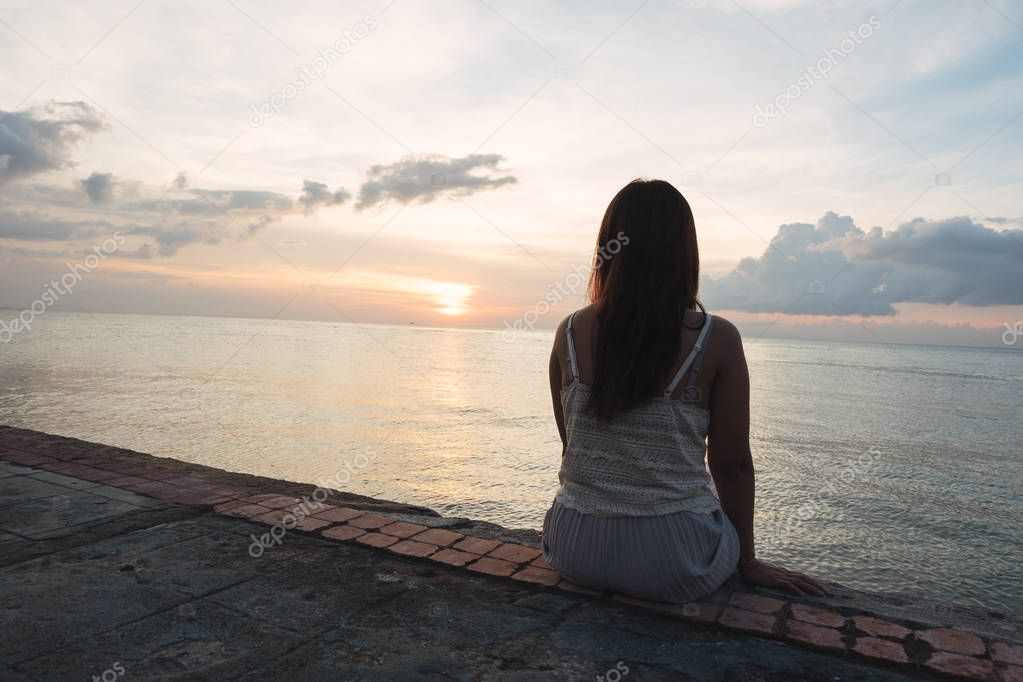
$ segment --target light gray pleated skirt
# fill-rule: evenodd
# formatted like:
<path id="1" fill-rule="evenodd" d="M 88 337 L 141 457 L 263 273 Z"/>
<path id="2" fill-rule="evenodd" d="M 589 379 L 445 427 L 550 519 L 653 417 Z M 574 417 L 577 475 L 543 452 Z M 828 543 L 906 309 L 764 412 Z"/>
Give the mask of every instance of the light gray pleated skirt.
<path id="1" fill-rule="evenodd" d="M 739 557 L 738 533 L 721 509 L 710 513 L 679 512 L 661 516 L 625 517 L 602 517 L 581 513 L 555 501 L 545 516 L 542 547 L 544 559 L 567 580 L 592 589 L 617 591 L 638 598 L 661 602 L 684 603 L 699 599 L 713 592 L 735 572 Z"/>

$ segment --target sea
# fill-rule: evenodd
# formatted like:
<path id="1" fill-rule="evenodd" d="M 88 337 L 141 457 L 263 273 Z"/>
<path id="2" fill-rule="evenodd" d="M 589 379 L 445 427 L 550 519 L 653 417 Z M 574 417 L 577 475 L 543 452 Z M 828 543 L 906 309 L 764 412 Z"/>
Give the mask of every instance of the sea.
<path id="1" fill-rule="evenodd" d="M 443 514 L 481 519 L 511 527 L 539 529 L 556 490 L 561 446 L 552 414 L 547 371 L 552 332 L 517 332 L 275 320 L 48 312 L 0 348 L 0 423 L 99 442 L 230 470 L 303 482 L 432 508 Z M 746 338 L 745 347 L 752 381 L 751 444 L 757 473 L 755 519 L 758 555 L 823 579 L 870 591 L 1002 611 L 1023 609 L 1023 352 L 1013 348 L 970 348 Z"/>

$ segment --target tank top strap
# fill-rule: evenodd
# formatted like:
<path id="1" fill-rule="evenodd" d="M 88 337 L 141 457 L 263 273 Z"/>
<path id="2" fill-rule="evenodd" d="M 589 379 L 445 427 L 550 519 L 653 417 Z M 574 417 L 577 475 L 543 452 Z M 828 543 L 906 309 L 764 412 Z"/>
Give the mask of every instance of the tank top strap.
<path id="1" fill-rule="evenodd" d="M 566 328 L 566 335 L 570 364 L 570 368 L 573 381 L 579 381 L 580 379 L 578 363 L 574 341 L 574 337 L 572 329 L 575 311 L 568 318 Z"/>
<path id="2" fill-rule="evenodd" d="M 713 315 L 707 313 L 706 318 L 693 348 L 674 376 L 664 393 L 664 397 L 670 397 L 674 392 L 688 369 L 693 368 L 690 378 L 686 385 L 687 389 L 695 385 L 695 382 L 701 365 L 705 341 L 711 327 L 713 319 Z"/>

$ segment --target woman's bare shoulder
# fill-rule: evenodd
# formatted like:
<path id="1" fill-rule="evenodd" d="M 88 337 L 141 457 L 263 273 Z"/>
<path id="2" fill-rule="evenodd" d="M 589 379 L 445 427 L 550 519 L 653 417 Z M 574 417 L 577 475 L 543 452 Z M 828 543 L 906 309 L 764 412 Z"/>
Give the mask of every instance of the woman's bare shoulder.
<path id="1" fill-rule="evenodd" d="M 565 316 L 558 326 L 556 332 L 559 337 L 564 335 L 570 316 L 573 320 L 573 332 L 582 327 L 590 324 L 594 318 L 595 314 L 595 308 L 594 304 L 589 304 Z"/>
<path id="2" fill-rule="evenodd" d="M 720 358 L 725 359 L 741 357 L 743 355 L 741 334 L 736 326 L 725 317 L 715 314 L 709 344 Z"/>

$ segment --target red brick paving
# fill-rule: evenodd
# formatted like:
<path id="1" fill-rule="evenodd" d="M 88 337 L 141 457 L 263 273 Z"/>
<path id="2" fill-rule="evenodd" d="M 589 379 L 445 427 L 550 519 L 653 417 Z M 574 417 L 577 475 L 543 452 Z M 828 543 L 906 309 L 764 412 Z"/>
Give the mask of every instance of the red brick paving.
<path id="1" fill-rule="evenodd" d="M 460 567 L 478 558 L 478 555 L 465 552 L 450 548 L 448 549 L 443 549 L 436 553 L 430 556 L 430 559 L 442 563 L 452 566 Z"/>
<path id="2" fill-rule="evenodd" d="M 916 631 L 916 637 L 931 644 L 935 648 L 942 651 L 967 655 L 984 655 L 986 650 L 983 640 L 977 636 L 960 630 L 944 628 Z"/>
<path id="3" fill-rule="evenodd" d="M 506 543 L 491 551 L 487 556 L 498 559 L 502 559 L 514 563 L 523 563 L 531 561 L 540 556 L 540 551 L 534 548 L 524 546 L 510 543 Z"/>
<path id="4" fill-rule="evenodd" d="M 234 509 L 253 505 L 247 500 L 231 500 L 231 501 L 219 504 L 214 507 L 214 512 L 222 514 Z"/>
<path id="5" fill-rule="evenodd" d="M 75 476 L 89 481 L 98 482 L 104 482 L 121 477 L 117 472 L 108 471 L 92 467 L 82 467 L 82 471 L 75 474 Z"/>
<path id="6" fill-rule="evenodd" d="M 389 550 L 398 554 L 422 558 L 429 556 L 439 549 L 436 545 L 409 540 L 402 540 L 390 546 Z"/>
<path id="7" fill-rule="evenodd" d="M 381 528 L 380 532 L 400 538 L 408 538 L 428 528 L 422 525 L 400 521 L 388 525 Z"/>
<path id="8" fill-rule="evenodd" d="M 997 662 L 1021 666 L 1023 666 L 1023 644 L 1012 644 L 1000 642 L 995 642 L 990 645 L 992 659 Z"/>
<path id="9" fill-rule="evenodd" d="M 887 637 L 897 639 L 902 639 L 909 635 L 912 631 L 910 629 L 888 621 L 873 617 L 864 615 L 856 615 L 851 618 L 852 624 L 858 629 L 876 637 Z"/>
<path id="10" fill-rule="evenodd" d="M 469 570 L 496 576 L 506 577 L 512 575 L 515 571 L 516 565 L 509 562 L 498 559 L 488 557 L 484 557 L 469 566 Z"/>
<path id="11" fill-rule="evenodd" d="M 324 527 L 329 526 L 330 522 L 320 519 L 315 518 L 310 516 L 306 516 L 297 521 L 295 528 L 301 531 L 308 532 L 312 532 Z"/>
<path id="12" fill-rule="evenodd" d="M 705 598 L 704 600 L 724 605 L 728 604 L 732 594 L 731 590 L 725 587 L 722 587 Z"/>
<path id="13" fill-rule="evenodd" d="M 1010 665 L 1002 668 L 998 668 L 997 673 L 999 682 L 1023 682 L 1023 667 Z"/>
<path id="14" fill-rule="evenodd" d="M 766 614 L 729 606 L 724 608 L 718 620 L 720 624 L 730 628 L 766 635 L 773 635 L 779 621 L 777 617 Z"/>
<path id="15" fill-rule="evenodd" d="M 344 541 L 347 541 L 355 539 L 362 535 L 366 534 L 366 531 L 352 526 L 344 525 L 346 526 L 338 526 L 322 531 L 321 535 L 328 538 Z"/>
<path id="16" fill-rule="evenodd" d="M 859 637 L 851 648 L 855 652 L 868 657 L 892 663 L 907 663 L 909 659 L 902 644 L 898 642 L 871 637 Z"/>
<path id="17" fill-rule="evenodd" d="M 211 505 L 230 499 L 221 494 L 196 491 L 191 491 L 187 489 L 180 489 L 180 492 L 169 492 L 162 499 L 175 502 L 186 505 Z M 109 486 L 113 483 L 107 483 Z"/>
<path id="18" fill-rule="evenodd" d="M 393 518 L 387 516 L 376 514 L 365 514 L 349 520 L 348 524 L 365 529 L 377 529 L 395 522 Z"/>
<path id="19" fill-rule="evenodd" d="M 444 547 L 448 546 L 460 540 L 465 537 L 463 534 L 443 529 L 434 528 L 425 531 L 413 537 L 415 540 Z"/>
<path id="20" fill-rule="evenodd" d="M 539 584 L 547 586 L 552 586 L 557 585 L 561 578 L 555 571 L 534 566 L 530 566 L 510 576 L 515 580 Z"/>
<path id="21" fill-rule="evenodd" d="M 502 542 L 495 540 L 478 538 L 467 535 L 464 539 L 454 545 L 454 549 L 466 552 L 482 555 L 490 551 L 499 546 Z"/>
<path id="22" fill-rule="evenodd" d="M 776 614 L 780 613 L 785 605 L 784 601 L 774 598 L 755 594 L 734 592 L 731 596 L 728 605 L 764 614 Z"/>
<path id="23" fill-rule="evenodd" d="M 283 524 L 284 517 L 286 513 L 285 511 L 279 509 L 275 509 L 260 515 L 250 517 L 251 520 L 269 525 L 276 525 Z"/>
<path id="24" fill-rule="evenodd" d="M 126 488 L 130 485 L 137 485 L 150 482 L 148 479 L 132 476 L 120 476 L 120 477 L 108 480 L 104 482 L 106 485 L 110 485 L 115 487 Z"/>
<path id="25" fill-rule="evenodd" d="M 791 608 L 793 617 L 801 621 L 821 626 L 832 628 L 840 628 L 845 624 L 846 618 L 836 612 L 800 603 L 792 603 Z"/>
<path id="26" fill-rule="evenodd" d="M 297 498 L 289 496 L 274 494 L 262 494 L 245 498 L 252 503 L 257 503 L 270 508 L 279 509 L 287 508 L 296 506 L 302 501 Z"/>
<path id="27" fill-rule="evenodd" d="M 367 514 L 362 511 L 345 507 L 334 507 L 313 514 L 314 517 L 326 520 L 332 522 L 344 522 Z"/>
<path id="28" fill-rule="evenodd" d="M 237 507 L 220 513 L 233 517 L 249 519 L 266 513 L 270 511 L 268 508 L 255 504 L 248 504 L 241 507 Z"/>
<path id="29" fill-rule="evenodd" d="M 926 662 L 927 667 L 938 672 L 974 679 L 987 679 L 993 674 L 993 665 L 989 660 L 936 650 Z"/>
<path id="30" fill-rule="evenodd" d="M 531 564 L 529 565 L 550 570 L 554 570 L 541 556 L 529 563 Z"/>
<path id="31" fill-rule="evenodd" d="M 707 623 L 715 623 L 725 608 L 723 604 L 708 601 L 692 602 L 678 604 L 651 602 L 619 594 L 615 594 L 613 598 L 619 601 L 673 616 L 682 619 Z"/>
<path id="32" fill-rule="evenodd" d="M 723 603 L 714 602 L 705 600 L 681 605 L 681 614 L 683 618 L 708 623 L 713 623 L 717 621 L 725 607 Z"/>
<path id="33" fill-rule="evenodd" d="M 786 624 L 786 635 L 792 639 L 814 647 L 837 651 L 844 651 L 845 645 L 841 633 L 833 628 L 815 625 L 794 619 L 787 619 Z"/>
<path id="34" fill-rule="evenodd" d="M 369 532 L 356 538 L 356 542 L 367 545 L 379 548 L 383 548 L 398 542 L 398 539 L 392 536 L 374 532 Z"/>

